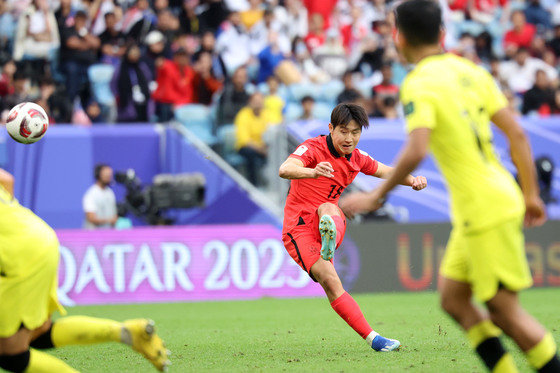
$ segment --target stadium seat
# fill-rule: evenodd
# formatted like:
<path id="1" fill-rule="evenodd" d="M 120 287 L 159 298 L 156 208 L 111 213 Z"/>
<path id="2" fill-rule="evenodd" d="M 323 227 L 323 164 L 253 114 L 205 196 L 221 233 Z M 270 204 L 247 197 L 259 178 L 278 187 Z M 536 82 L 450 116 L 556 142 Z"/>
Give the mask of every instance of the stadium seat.
<path id="1" fill-rule="evenodd" d="M 315 85 L 311 83 L 296 83 L 298 84 L 293 84 L 289 86 L 288 91 L 289 89 L 289 95 L 290 101 L 300 103 L 302 98 L 308 95 L 314 97 L 312 98 L 318 99 L 318 93 L 320 89 Z"/>
<path id="2" fill-rule="evenodd" d="M 257 90 L 263 94 L 266 95 L 270 94 L 269 93 L 269 88 L 266 82 L 262 82 L 257 85 Z"/>
<path id="3" fill-rule="evenodd" d="M 335 103 L 338 96 L 344 89 L 344 84 L 339 80 L 333 80 L 324 84 L 320 88 L 320 92 L 317 100 L 323 101 L 330 104 Z"/>
<path id="4" fill-rule="evenodd" d="M 288 123 L 292 122 L 298 119 L 303 113 L 303 109 L 300 103 L 289 102 L 285 107 L 284 112 L 284 120 L 287 124 Z"/>
<path id="5" fill-rule="evenodd" d="M 237 168 L 242 165 L 244 162 L 243 158 L 239 155 L 235 149 L 235 142 L 236 138 L 235 131 L 235 126 L 232 124 L 228 124 L 219 127 L 217 131 L 217 138 L 222 148 L 222 156 L 229 164 L 235 168 Z"/>
<path id="6" fill-rule="evenodd" d="M 313 108 L 313 116 L 317 119 L 321 120 L 330 121 L 331 113 L 334 108 L 334 105 L 326 103 L 320 102 L 316 102 Z"/>
<path id="7" fill-rule="evenodd" d="M 211 114 L 209 108 L 200 104 L 190 104 L 177 107 L 175 110 L 175 119 L 192 132 L 202 141 L 211 146 L 216 144 L 217 140 L 213 133 L 213 123 L 211 119 Z"/>
<path id="8" fill-rule="evenodd" d="M 91 86 L 91 90 L 95 100 L 101 105 L 112 107 L 115 107 L 115 98 L 110 86 L 110 85 L 115 69 L 112 65 L 104 64 L 94 64 L 88 68 L 88 76 Z"/>
<path id="9" fill-rule="evenodd" d="M 367 79 L 369 80 L 362 80 L 358 82 L 355 86 L 356 89 L 366 98 L 371 98 L 372 96 L 372 89 L 373 85 L 372 83 L 372 79 Z M 373 75 L 372 78 L 374 77 Z"/>

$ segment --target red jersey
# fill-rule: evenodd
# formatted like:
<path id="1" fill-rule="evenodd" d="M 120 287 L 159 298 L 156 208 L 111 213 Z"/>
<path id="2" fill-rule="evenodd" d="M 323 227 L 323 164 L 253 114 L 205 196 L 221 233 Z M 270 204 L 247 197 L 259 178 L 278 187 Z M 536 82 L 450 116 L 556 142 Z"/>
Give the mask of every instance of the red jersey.
<path id="1" fill-rule="evenodd" d="M 503 43 L 506 48 L 510 45 L 521 47 L 530 48 L 533 39 L 536 33 L 536 28 L 533 24 L 526 23 L 522 30 L 518 32 L 513 29 L 506 32 L 505 37 L 504 35 Z"/>
<path id="2" fill-rule="evenodd" d="M 156 75 L 157 89 L 153 92 L 152 96 L 155 101 L 168 104 L 179 105 L 193 103 L 194 93 L 193 83 L 195 76 L 195 72 L 191 66 L 185 66 L 181 69 L 173 60 L 166 60 L 158 69 Z"/>
<path id="3" fill-rule="evenodd" d="M 310 222 L 318 207 L 326 201 L 337 205 L 340 196 L 346 187 L 352 182 L 359 172 L 369 175 L 374 175 L 378 168 L 378 162 L 365 152 L 356 148 L 350 155 L 342 156 L 338 154 L 329 135 L 312 138 L 307 140 L 300 145 L 289 157 L 301 160 L 306 168 L 314 168 L 318 163 L 329 162 L 334 170 L 332 178 L 320 176 L 316 179 L 292 179 L 286 202 L 284 212 L 283 233 L 288 232 L 292 227 Z"/>

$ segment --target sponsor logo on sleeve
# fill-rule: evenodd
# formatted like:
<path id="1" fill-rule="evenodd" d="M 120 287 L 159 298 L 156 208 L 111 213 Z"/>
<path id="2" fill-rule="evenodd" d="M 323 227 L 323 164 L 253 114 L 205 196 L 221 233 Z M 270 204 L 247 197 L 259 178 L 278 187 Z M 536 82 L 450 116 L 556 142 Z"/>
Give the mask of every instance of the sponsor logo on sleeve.
<path id="1" fill-rule="evenodd" d="M 298 147 L 293 154 L 298 156 L 302 156 L 308 149 L 308 147 L 304 145 L 302 145 Z"/>

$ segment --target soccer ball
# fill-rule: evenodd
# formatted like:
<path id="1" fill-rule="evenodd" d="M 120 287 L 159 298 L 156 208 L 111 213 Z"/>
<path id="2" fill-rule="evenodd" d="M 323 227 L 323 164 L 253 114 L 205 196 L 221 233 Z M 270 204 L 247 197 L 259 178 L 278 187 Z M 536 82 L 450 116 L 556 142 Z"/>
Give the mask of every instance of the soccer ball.
<path id="1" fill-rule="evenodd" d="M 28 144 L 34 143 L 40 140 L 45 134 L 48 128 L 49 123 L 47 114 L 41 106 L 31 102 L 25 102 L 17 105 L 12 108 L 9 113 L 6 122 L 7 131 L 12 138 L 19 143 Z"/>

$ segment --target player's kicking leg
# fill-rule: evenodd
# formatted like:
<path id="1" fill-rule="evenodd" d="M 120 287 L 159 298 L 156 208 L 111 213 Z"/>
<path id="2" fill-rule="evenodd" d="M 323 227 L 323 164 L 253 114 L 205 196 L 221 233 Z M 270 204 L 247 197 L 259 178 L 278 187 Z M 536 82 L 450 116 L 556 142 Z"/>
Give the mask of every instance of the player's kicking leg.
<path id="1" fill-rule="evenodd" d="M 61 318 L 53 322 L 48 321 L 39 331 L 33 333 L 30 346 L 36 349 L 47 349 L 71 345 L 86 345 L 109 342 L 118 342 L 126 344 L 141 354 L 159 370 L 163 372 L 170 363 L 168 358 L 169 352 L 165 347 L 162 340 L 155 332 L 155 326 L 153 321 L 145 319 L 138 319 L 128 320 L 121 323 L 113 320 L 96 318 L 84 316 L 70 316 Z"/>
<path id="2" fill-rule="evenodd" d="M 392 351 L 398 349 L 400 345 L 399 341 L 383 337 L 373 330 L 365 318 L 359 306 L 351 296 L 344 290 L 341 282 L 331 261 L 334 255 L 335 249 L 341 242 L 345 228 L 344 221 L 341 215 L 340 209 L 334 204 L 326 203 L 319 207 L 318 214 L 320 216 L 319 229 L 322 244 L 321 251 L 321 257 L 311 267 L 310 272 L 321 285 L 325 291 L 331 305 L 340 317 L 344 320 L 363 338 L 364 338 L 370 347 L 377 351 Z"/>

